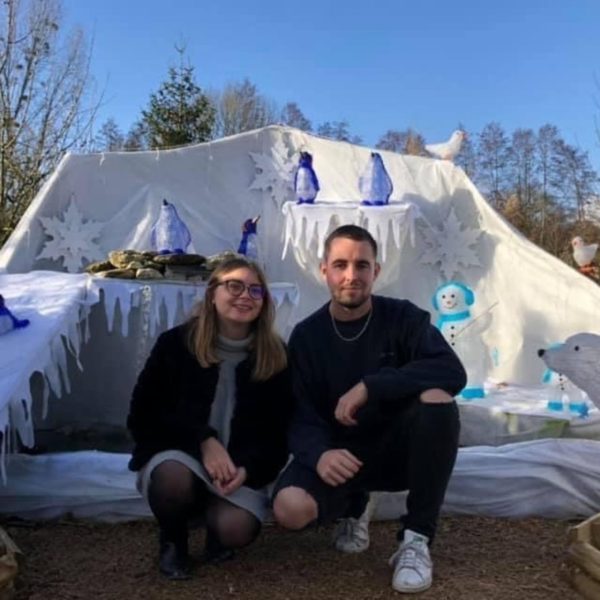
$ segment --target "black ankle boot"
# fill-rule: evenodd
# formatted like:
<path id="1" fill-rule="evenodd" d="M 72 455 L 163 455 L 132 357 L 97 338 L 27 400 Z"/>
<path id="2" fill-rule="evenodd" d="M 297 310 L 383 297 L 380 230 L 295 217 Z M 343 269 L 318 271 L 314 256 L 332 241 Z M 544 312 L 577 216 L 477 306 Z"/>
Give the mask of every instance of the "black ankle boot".
<path id="1" fill-rule="evenodd" d="M 207 530 L 205 548 L 202 557 L 202 564 L 216 565 L 234 558 L 235 554 L 234 550 L 226 547 L 221 544 L 216 537 L 216 536 Z"/>
<path id="2" fill-rule="evenodd" d="M 187 541 L 178 543 L 166 540 L 161 537 L 159 552 L 159 566 L 160 570 L 168 579 L 175 580 L 182 580 L 189 579 L 188 552 L 187 545 Z"/>

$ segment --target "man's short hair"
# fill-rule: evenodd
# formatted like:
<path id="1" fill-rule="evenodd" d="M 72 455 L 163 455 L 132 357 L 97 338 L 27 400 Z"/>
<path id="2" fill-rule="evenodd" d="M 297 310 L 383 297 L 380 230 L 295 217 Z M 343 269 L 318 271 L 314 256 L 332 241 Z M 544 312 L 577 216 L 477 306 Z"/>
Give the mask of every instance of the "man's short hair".
<path id="1" fill-rule="evenodd" d="M 340 238 L 344 238 L 359 242 L 368 242 L 372 248 L 375 258 L 377 258 L 377 243 L 369 231 L 362 227 L 352 224 L 340 226 L 329 234 L 325 241 L 324 248 L 324 259 L 327 260 L 333 240 Z"/>

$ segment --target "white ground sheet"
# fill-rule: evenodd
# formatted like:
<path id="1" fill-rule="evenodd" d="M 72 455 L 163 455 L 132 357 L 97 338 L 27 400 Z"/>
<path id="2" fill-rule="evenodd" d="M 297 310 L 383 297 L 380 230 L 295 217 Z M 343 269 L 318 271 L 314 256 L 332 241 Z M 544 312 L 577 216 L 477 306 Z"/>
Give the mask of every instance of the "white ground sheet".
<path id="1" fill-rule="evenodd" d="M 499 517 L 513 517 L 584 518 L 597 513 L 600 508 L 600 442 L 590 440 L 548 439 L 504 445 L 500 447 L 480 446 L 460 449 L 443 508 L 445 514 L 470 514 Z M 35 456 L 12 455 L 9 462 L 9 486 L 0 486 L 0 513 L 33 519 L 48 519 L 70 514 L 76 517 L 112 521 L 126 520 L 150 515 L 148 507 L 136 489 L 135 474 L 127 470 L 128 455 L 90 451 Z M 405 494 L 377 494 L 374 518 L 379 519 L 395 518 L 405 511 Z"/>

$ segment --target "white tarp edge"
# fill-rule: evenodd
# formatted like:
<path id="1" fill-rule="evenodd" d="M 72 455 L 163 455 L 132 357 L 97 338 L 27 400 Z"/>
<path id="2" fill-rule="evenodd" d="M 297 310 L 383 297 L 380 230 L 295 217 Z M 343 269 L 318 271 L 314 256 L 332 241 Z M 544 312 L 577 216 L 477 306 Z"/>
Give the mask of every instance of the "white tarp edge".
<path id="1" fill-rule="evenodd" d="M 447 514 L 465 514 L 495 517 L 542 517 L 567 519 L 588 517 L 600 511 L 600 442 L 587 440 L 547 439 L 506 445 L 499 447 L 480 446 L 460 449 L 456 465 L 449 485 L 443 510 Z M 37 456 L 13 455 L 8 466 L 10 486 L 0 487 L 0 510 L 1 514 L 33 519 L 48 519 L 70 514 L 75 517 L 109 521 L 125 520 L 149 516 L 150 511 L 135 488 L 135 474 L 126 469 L 129 455 L 94 451 L 73 452 Z M 405 494 L 378 494 L 375 519 L 394 519 L 404 512 Z"/>

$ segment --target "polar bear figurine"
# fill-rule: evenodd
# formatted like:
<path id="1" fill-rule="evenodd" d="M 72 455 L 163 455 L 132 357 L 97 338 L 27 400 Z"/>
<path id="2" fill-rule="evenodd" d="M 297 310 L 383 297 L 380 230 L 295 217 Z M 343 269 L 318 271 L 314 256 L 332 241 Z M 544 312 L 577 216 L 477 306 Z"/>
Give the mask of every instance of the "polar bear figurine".
<path id="1" fill-rule="evenodd" d="M 545 349 L 538 350 L 538 354 L 549 369 L 563 374 L 571 380 L 577 387 L 586 392 L 591 401 L 600 409 L 600 379 L 597 374 L 600 364 L 600 335 L 588 333 L 579 333 L 569 337 L 564 343 Z"/>
<path id="2" fill-rule="evenodd" d="M 481 338 L 482 332 L 489 327 L 491 314 L 486 313 L 487 319 L 477 320 L 473 318 L 470 308 L 475 302 L 474 292 L 465 284 L 455 281 L 451 281 L 440 286 L 436 291 L 432 300 L 433 306 L 439 313 L 436 326 L 461 360 L 467 373 L 467 386 L 459 393 L 465 400 L 484 398 L 484 383 L 486 375 L 488 350 Z"/>

